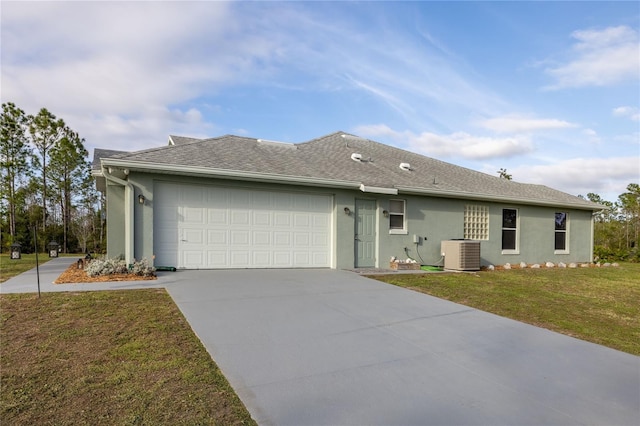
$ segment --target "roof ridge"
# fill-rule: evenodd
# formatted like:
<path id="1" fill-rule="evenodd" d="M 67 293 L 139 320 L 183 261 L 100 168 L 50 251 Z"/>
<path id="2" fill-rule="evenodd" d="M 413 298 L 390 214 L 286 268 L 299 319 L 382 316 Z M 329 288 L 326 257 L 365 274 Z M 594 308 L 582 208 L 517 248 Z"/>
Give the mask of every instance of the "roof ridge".
<path id="1" fill-rule="evenodd" d="M 518 201 L 532 201 L 591 208 L 595 206 L 565 192 L 542 185 L 518 182 L 435 158 L 404 148 L 387 144 L 339 130 L 304 142 L 290 144 L 293 149 L 282 149 L 283 145 L 268 142 L 260 143 L 258 138 L 228 134 L 211 138 L 193 139 L 193 143 L 180 143 L 131 152 L 124 152 L 110 161 L 123 163 L 146 163 L 145 170 L 156 169 L 161 171 L 165 166 L 187 171 L 191 168 L 200 171 L 208 169 L 244 172 L 259 175 L 298 177 L 303 180 L 312 179 L 355 182 L 374 187 L 388 187 L 405 188 L 409 191 L 421 190 L 434 196 L 452 194 L 465 195 L 471 199 L 493 196 Z M 372 161 L 357 162 L 350 156 L 354 151 L 365 157 L 371 157 Z M 410 163 L 410 170 L 401 167 L 400 163 Z"/>
<path id="2" fill-rule="evenodd" d="M 218 137 L 201 139 L 184 137 L 189 139 L 193 139 L 193 141 L 174 145 L 164 145 L 146 149 L 135 151 L 125 151 L 126 154 L 135 155 L 151 153 L 170 149 L 174 150 L 178 150 L 184 147 L 199 143 L 223 139 L 230 137 L 244 138 L 234 135 L 226 135 Z M 251 139 L 250 137 L 246 139 Z"/>
<path id="3" fill-rule="evenodd" d="M 313 138 L 309 140 L 302 142 L 296 143 L 296 145 L 301 145 L 314 142 L 325 139 L 328 139 L 333 136 L 338 135 L 345 134 L 349 134 L 349 133 L 341 131 L 336 131 L 319 137 Z M 356 135 L 351 135 L 354 136 L 358 136 Z"/>

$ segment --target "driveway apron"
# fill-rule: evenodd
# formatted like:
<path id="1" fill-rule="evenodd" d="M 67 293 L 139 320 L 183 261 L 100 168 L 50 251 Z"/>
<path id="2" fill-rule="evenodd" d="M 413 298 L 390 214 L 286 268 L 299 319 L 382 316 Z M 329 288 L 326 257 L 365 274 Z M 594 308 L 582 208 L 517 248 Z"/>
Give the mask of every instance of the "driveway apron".
<path id="1" fill-rule="evenodd" d="M 571 424 L 638 425 L 640 420 L 640 357 L 621 352 L 443 300 L 358 276 L 351 272 L 331 270 L 232 270 L 224 271 L 179 271 L 166 287 L 192 327 L 258 423 L 264 425 L 567 425 Z"/>

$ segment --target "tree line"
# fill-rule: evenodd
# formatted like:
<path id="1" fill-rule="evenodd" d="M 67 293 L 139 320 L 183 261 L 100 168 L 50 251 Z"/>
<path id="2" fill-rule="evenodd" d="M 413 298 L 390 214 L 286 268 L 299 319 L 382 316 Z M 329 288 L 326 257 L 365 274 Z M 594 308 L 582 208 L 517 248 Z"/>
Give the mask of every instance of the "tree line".
<path id="1" fill-rule="evenodd" d="M 62 120 L 43 107 L 36 115 L 28 115 L 14 103 L 2 103 L 0 161 L 0 197 L 1 251 L 6 252 L 14 242 L 21 244 L 24 252 L 32 251 L 37 237 L 40 251 L 45 252 L 47 244 L 51 241 L 59 242 L 62 252 L 102 252 L 105 248 L 105 231 L 104 198 L 96 189 L 84 140 Z M 604 200 L 596 193 L 588 193 L 586 198 L 607 207 L 594 216 L 594 254 L 598 260 L 608 261 L 615 260 L 640 261 L 640 252 L 638 248 L 640 232 L 640 184 L 631 182 L 615 202 Z M 513 177 L 505 169 L 499 169 L 499 176 L 510 181 Z"/>
<path id="2" fill-rule="evenodd" d="M 638 246 L 640 242 L 640 184 L 631 182 L 626 188 L 626 192 L 622 193 L 615 202 L 604 200 L 600 195 L 593 193 L 588 193 L 586 198 L 593 202 L 606 206 L 607 208 L 598 212 L 594 219 L 594 254 L 597 259 L 605 261 L 618 260 L 640 262 L 640 250 Z"/>
<path id="3" fill-rule="evenodd" d="M 38 240 L 38 250 L 44 252 L 49 242 L 58 242 L 61 252 L 94 252 L 104 249 L 105 228 L 99 194 L 95 187 L 84 139 L 63 121 L 45 108 L 40 109 L 35 115 L 28 114 L 12 102 L 2 103 L 2 112 L 0 120 L 1 139 L 0 152 L 0 197 L 1 251 L 6 252 L 14 242 L 20 244 L 23 252 L 33 252 L 34 240 Z"/>

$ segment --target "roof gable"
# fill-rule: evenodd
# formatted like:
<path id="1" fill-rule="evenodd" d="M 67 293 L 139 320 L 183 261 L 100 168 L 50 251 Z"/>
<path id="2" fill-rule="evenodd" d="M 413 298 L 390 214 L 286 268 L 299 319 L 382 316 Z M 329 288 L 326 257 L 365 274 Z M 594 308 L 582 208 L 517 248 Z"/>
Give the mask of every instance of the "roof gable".
<path id="1" fill-rule="evenodd" d="M 129 154 L 129 152 L 125 151 L 111 150 L 98 148 L 94 148 L 94 155 L 92 163 L 92 170 L 100 170 L 100 160 L 104 158 L 113 157 L 124 154 Z"/>

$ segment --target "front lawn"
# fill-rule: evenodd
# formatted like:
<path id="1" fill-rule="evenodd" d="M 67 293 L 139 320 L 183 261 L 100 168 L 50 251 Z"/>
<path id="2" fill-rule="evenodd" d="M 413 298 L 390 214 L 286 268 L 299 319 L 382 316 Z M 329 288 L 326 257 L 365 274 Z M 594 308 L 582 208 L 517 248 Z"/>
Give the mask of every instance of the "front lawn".
<path id="1" fill-rule="evenodd" d="M 44 293 L 40 299 L 34 294 L 0 294 L 0 363 L 0 425 L 30 425 L 53 424 L 59 425 L 166 424 L 202 425 L 207 424 L 241 425 L 256 424 L 164 289 L 98 292 Z"/>
<path id="2" fill-rule="evenodd" d="M 620 267 L 563 269 L 517 269 L 502 271 L 486 271 L 474 273 L 445 273 L 412 275 L 406 274 L 378 276 L 371 277 L 379 280 L 524 322 L 640 356 L 640 264 L 624 263 Z"/>
<path id="3" fill-rule="evenodd" d="M 13 277 L 36 267 L 36 254 L 26 254 L 22 253 L 21 259 L 11 259 L 9 254 L 0 254 L 0 283 L 4 282 Z M 47 254 L 38 254 L 38 262 L 40 265 L 50 260 Z"/>

